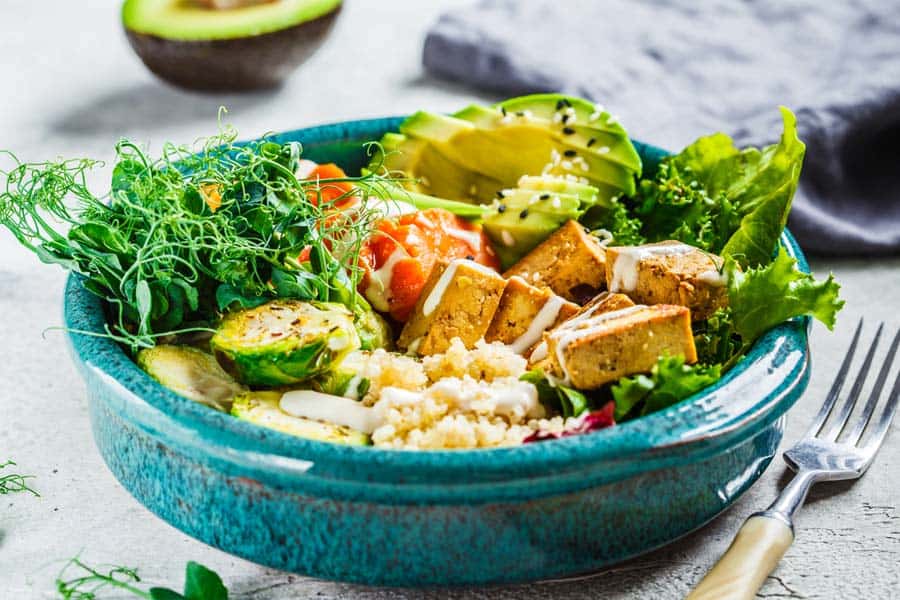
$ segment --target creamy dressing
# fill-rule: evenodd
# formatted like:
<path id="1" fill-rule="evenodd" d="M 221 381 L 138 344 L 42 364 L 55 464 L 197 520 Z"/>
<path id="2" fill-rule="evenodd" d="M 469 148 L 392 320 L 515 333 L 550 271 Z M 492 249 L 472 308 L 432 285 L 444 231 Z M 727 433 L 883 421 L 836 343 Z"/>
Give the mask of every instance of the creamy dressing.
<path id="1" fill-rule="evenodd" d="M 529 358 L 529 362 L 533 364 L 544 359 L 548 357 L 548 345 L 546 341 L 541 341 L 534 349 L 531 354 Z"/>
<path id="2" fill-rule="evenodd" d="M 567 385 L 571 384 L 571 375 L 565 360 L 565 351 L 571 343 L 594 334 L 603 329 L 605 322 L 635 313 L 647 308 L 645 305 L 637 305 L 614 311 L 604 313 L 594 316 L 590 316 L 603 303 L 598 303 L 583 313 L 565 322 L 548 335 L 555 343 L 555 356 L 558 365 L 563 374 L 563 384 Z"/>
<path id="3" fill-rule="evenodd" d="M 430 315 L 440 303 L 450 283 L 453 279 L 459 266 L 463 264 L 489 275 L 497 275 L 494 271 L 476 262 L 465 259 L 456 259 L 451 261 L 438 280 L 426 298 L 423 307 L 423 315 L 426 316 Z"/>
<path id="4" fill-rule="evenodd" d="M 639 272 L 639 266 L 642 261 L 652 256 L 684 255 L 694 251 L 693 247 L 680 243 L 664 243 L 653 245 L 616 248 L 618 254 L 612 266 L 612 275 L 609 288 L 610 292 L 627 292 L 634 291 L 637 287 Z"/>
<path id="5" fill-rule="evenodd" d="M 477 381 L 471 386 L 456 378 L 445 378 L 433 384 L 425 393 L 438 395 L 447 400 L 451 400 L 458 409 L 464 412 L 486 412 L 509 417 L 519 417 L 537 414 L 540 406 L 536 387 L 532 384 L 516 380 L 502 384 Z M 420 402 L 423 392 L 407 392 L 407 394 L 416 394 Z"/>
<path id="6" fill-rule="evenodd" d="M 387 312 L 391 309 L 388 301 L 389 293 L 393 275 L 393 269 L 397 262 L 407 257 L 407 253 L 402 249 L 398 247 L 388 258 L 382 266 L 370 274 L 368 284 L 365 291 L 366 298 L 370 301 L 374 308 L 382 312 Z"/>
<path id="7" fill-rule="evenodd" d="M 448 235 L 461 241 L 468 245 L 473 251 L 478 252 L 481 248 L 481 233 L 477 231 L 471 231 L 453 228 L 449 228 L 447 231 Z"/>
<path id="8" fill-rule="evenodd" d="M 541 339 L 542 334 L 556 322 L 563 304 L 563 299 L 554 295 L 547 300 L 530 324 L 527 330 L 510 344 L 511 349 L 518 354 L 522 354 Z"/>
<path id="9" fill-rule="evenodd" d="M 343 425 L 365 433 L 370 434 L 383 423 L 383 417 L 380 411 L 364 406 L 356 401 L 345 397 L 331 395 L 309 390 L 297 390 L 286 392 L 279 401 L 281 410 L 293 416 L 327 422 L 339 425 Z"/>
<path id="10" fill-rule="evenodd" d="M 705 283 L 714 287 L 723 287 L 727 285 L 728 281 L 727 275 L 723 272 L 719 272 L 715 270 L 708 270 L 701 273 L 696 277 L 698 281 Z"/>
<path id="11" fill-rule="evenodd" d="M 357 373 L 351 378 L 343 395 L 344 397 L 356 400 L 360 400 L 359 389 L 360 385 L 364 379 L 363 375 Z"/>

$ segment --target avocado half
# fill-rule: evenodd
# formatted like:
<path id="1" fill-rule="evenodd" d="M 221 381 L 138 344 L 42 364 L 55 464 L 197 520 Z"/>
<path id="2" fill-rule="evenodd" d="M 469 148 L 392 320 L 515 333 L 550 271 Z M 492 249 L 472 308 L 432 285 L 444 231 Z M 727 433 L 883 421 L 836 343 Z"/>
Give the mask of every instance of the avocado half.
<path id="1" fill-rule="evenodd" d="M 332 27 L 342 5 L 341 0 L 237 0 L 226 3 L 204 2 L 200 0 L 125 0 L 122 10 L 122 20 L 130 44 L 147 67 L 160 78 L 185 88 L 212 91 L 243 91 L 274 87 L 282 83 L 287 76 L 319 47 Z M 229 8 L 212 8 L 216 4 L 224 4 Z"/>

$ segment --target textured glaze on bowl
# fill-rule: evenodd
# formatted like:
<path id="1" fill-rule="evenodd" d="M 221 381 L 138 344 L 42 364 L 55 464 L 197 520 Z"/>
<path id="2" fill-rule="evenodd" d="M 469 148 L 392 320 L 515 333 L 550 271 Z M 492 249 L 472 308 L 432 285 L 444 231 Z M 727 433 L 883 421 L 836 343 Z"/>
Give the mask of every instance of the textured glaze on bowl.
<path id="1" fill-rule="evenodd" d="M 726 508 L 763 473 L 782 438 L 784 414 L 802 392 L 808 380 L 807 320 L 799 319 L 772 330 L 756 343 L 748 356 L 716 385 L 664 411 L 597 433 L 511 448 L 489 450 L 412 452 L 341 446 L 296 438 L 252 425 L 184 399 L 163 388 L 138 369 L 118 345 L 106 339 L 70 334 L 73 356 L 87 383 L 91 418 L 97 445 L 114 475 L 144 505 L 177 528 L 216 547 L 261 564 L 316 577 L 385 585 L 452 585 L 498 583 L 561 577 L 594 570 L 656 548 L 699 527 Z M 360 144 L 397 128 L 400 118 L 339 123 L 278 134 L 276 141 L 301 140 L 306 158 L 339 163 L 352 171 L 367 162 Z M 72 329 L 102 331 L 103 313 L 100 303 L 73 275 L 68 282 L 65 301 L 65 323 Z M 646 169 L 653 170 L 665 152 L 637 142 Z M 786 232 L 783 241 L 805 271 L 808 267 L 793 238 Z"/>

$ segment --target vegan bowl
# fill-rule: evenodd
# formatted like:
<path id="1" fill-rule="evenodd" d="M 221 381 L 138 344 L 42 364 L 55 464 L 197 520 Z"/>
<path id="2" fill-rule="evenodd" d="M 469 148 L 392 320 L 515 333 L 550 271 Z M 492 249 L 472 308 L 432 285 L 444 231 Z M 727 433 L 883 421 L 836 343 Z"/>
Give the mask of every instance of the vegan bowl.
<path id="1" fill-rule="evenodd" d="M 228 130 L 197 152 L 170 152 L 161 164 L 124 142 L 108 205 L 72 183 L 87 164 L 20 165 L 12 196 L 25 219 L 5 222 L 49 262 L 60 262 L 82 274 L 69 279 L 66 312 L 76 357 L 91 391 L 91 413 L 98 445 L 116 476 L 148 507 L 192 535 L 258 562 L 323 577 L 389 584 L 454 584 L 525 580 L 581 573 L 647 550 L 695 528 L 722 510 L 764 470 L 781 437 L 781 418 L 807 381 L 806 314 L 831 323 L 839 304 L 836 283 L 812 279 L 784 224 L 803 154 L 788 112 L 781 142 L 763 150 L 738 150 L 721 134 L 702 139 L 674 157 L 629 139 L 609 115 L 575 98 L 547 95 L 465 110 L 451 117 L 431 115 L 336 124 L 235 144 Z M 74 215 L 26 185 L 52 172 L 88 206 Z M 21 226 L 48 209 L 72 220 L 69 234 L 38 240 Z M 198 279 L 184 283 L 159 276 L 194 260 Z M 135 239 L 141 241 L 138 260 L 122 265 Z M 110 273 L 140 273 L 132 286 Z M 146 229 L 167 234 L 157 249 Z M 121 228 L 89 227 L 106 218 Z M 500 182 L 489 200 L 483 186 Z"/>

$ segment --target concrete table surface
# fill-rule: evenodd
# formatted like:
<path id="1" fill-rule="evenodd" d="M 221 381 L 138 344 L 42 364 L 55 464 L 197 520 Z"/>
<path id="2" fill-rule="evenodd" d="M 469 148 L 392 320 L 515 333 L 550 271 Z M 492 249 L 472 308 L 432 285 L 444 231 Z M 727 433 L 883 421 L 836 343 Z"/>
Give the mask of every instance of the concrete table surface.
<path id="1" fill-rule="evenodd" d="M 80 553 L 87 562 L 136 565 L 146 582 L 180 588 L 186 561 L 195 559 L 220 573 L 236 599 L 299 598 L 681 598 L 726 548 L 744 517 L 769 503 L 785 480 L 785 468 L 778 458 L 758 483 L 727 512 L 705 528 L 657 552 L 583 580 L 486 589 L 424 591 L 369 588 L 317 580 L 269 570 L 212 549 L 165 524 L 136 502 L 110 475 L 91 440 L 84 386 L 70 363 L 62 332 L 44 330 L 60 323 L 63 271 L 40 264 L 4 231 L 0 233 L 0 381 L 0 459 L 16 459 L 22 472 L 33 474 L 39 498 L 21 494 L 0 497 L 0 598 L 54 598 L 54 578 L 66 559 Z M 45 2 L 7 0 L 0 7 L 0 147 L 12 149 L 23 159 L 36 160 L 59 156 L 111 158 L 113 143 L 122 136 L 150 143 L 157 150 L 166 139 L 186 143 L 215 131 L 217 106 L 229 107 L 227 118 L 245 137 L 334 120 L 405 113 L 421 108 L 442 111 L 493 98 L 424 76 L 419 63 L 424 30 L 451 1 L 348 2 L 329 41 L 283 88 L 273 93 L 242 95 L 198 95 L 175 90 L 155 80 L 130 51 L 118 24 L 118 1 Z M 868 475 L 856 484 L 818 488 L 798 519 L 798 538 L 760 593 L 760 598 L 900 598 L 900 432 L 895 430 Z M 786 444 L 799 436 L 822 400 L 857 319 L 864 314 L 870 324 L 882 319 L 900 326 L 900 260 L 811 260 L 818 274 L 834 271 L 848 303 L 833 334 L 816 324 L 812 334 L 813 370 L 808 393 L 790 413 Z M 109 174 L 108 166 L 96 179 L 102 186 Z M 673 146 L 690 140 L 668 140 Z"/>

